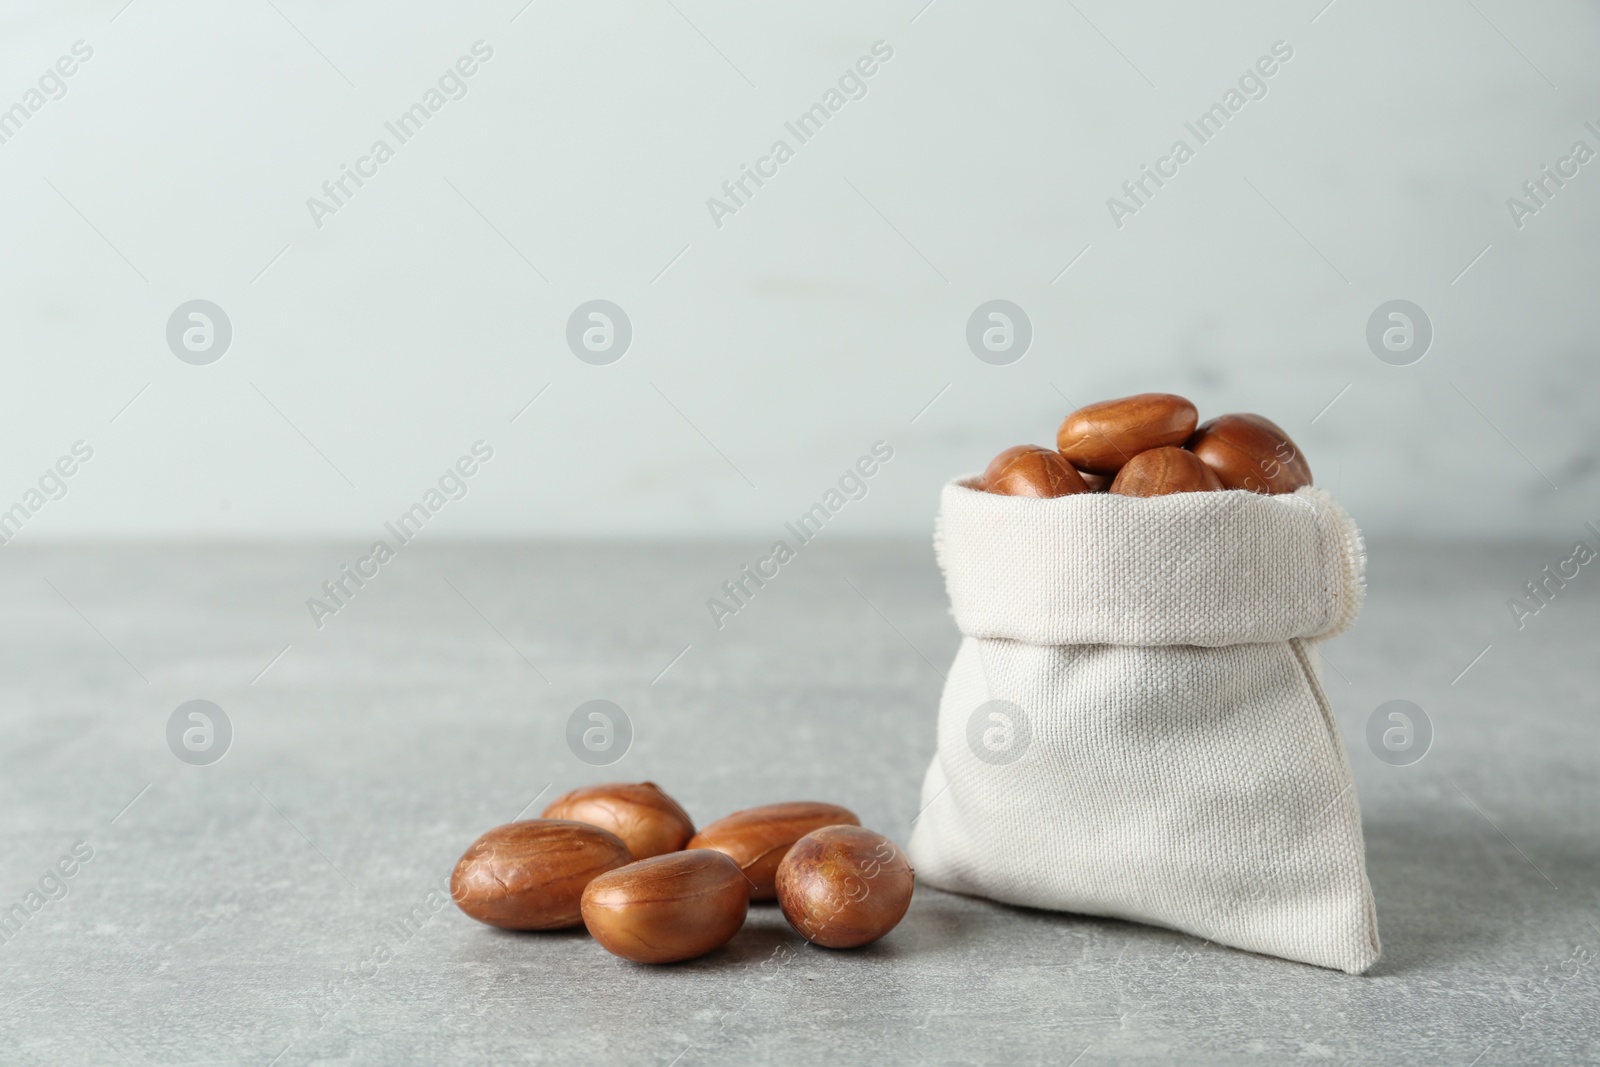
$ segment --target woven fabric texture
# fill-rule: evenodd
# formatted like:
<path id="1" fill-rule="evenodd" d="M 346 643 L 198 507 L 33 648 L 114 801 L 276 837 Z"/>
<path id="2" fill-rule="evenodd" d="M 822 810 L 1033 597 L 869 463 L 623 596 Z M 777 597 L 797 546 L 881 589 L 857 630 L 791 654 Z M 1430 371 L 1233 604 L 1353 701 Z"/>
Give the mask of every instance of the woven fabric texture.
<path id="1" fill-rule="evenodd" d="M 1218 943 L 1354 973 L 1367 970 L 1380 955 L 1375 910 L 1366 871 L 1360 816 L 1347 757 L 1307 644 L 1351 625 L 1362 597 L 1363 546 L 1352 520 L 1326 493 L 1310 489 L 1277 498 L 1237 492 L 1188 493 L 1149 499 L 1091 495 L 1040 500 L 994 496 L 955 482 L 945 488 L 936 541 L 962 637 L 940 704 L 937 753 L 927 774 L 909 852 L 920 880 L 940 888 L 1014 904 L 1127 919 L 1175 928 Z"/>
<path id="2" fill-rule="evenodd" d="M 935 541 L 955 617 L 963 635 L 1047 644 L 1191 645 L 1216 646 L 1334 635 L 1353 622 L 1362 595 L 1360 538 L 1347 514 L 1324 491 L 1308 488 L 1289 495 L 1267 496 L 1241 491 L 1184 493 L 1152 498 L 1087 493 L 1053 499 L 1001 496 L 972 489 L 963 479 L 944 487 Z"/>

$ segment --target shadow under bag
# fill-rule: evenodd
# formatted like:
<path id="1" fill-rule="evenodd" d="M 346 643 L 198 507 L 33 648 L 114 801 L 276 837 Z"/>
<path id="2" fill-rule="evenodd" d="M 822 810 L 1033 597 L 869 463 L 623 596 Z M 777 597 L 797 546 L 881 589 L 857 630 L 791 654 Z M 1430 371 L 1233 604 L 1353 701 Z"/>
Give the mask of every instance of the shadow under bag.
<path id="1" fill-rule="evenodd" d="M 1359 974 L 1370 968 L 1380 951 L 1357 800 L 1347 758 L 1309 645 L 1349 628 L 1363 596 L 1364 547 L 1353 521 L 1329 494 L 1311 487 L 1276 497 L 1238 491 L 1182 493 L 1150 498 L 1088 493 L 1044 500 L 984 493 L 967 478 L 944 487 L 934 542 L 962 640 L 940 701 L 937 752 L 927 773 L 909 853 L 920 880 L 939 888 L 1018 905 L 1120 918 L 1168 927 L 1234 947 Z"/>

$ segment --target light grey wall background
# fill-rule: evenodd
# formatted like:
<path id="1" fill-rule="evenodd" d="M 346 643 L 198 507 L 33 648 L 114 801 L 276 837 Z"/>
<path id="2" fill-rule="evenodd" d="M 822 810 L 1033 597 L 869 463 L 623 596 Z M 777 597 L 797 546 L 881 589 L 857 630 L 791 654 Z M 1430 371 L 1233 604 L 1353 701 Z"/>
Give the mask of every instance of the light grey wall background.
<path id="1" fill-rule="evenodd" d="M 1600 162 L 1583 165 L 1535 214 L 1514 220 L 1507 200 L 1582 142 L 1600 151 L 1594 6 L 1503 1 L 980 4 L 951 0 L 749 6 L 689 0 L 610 4 L 547 0 L 397 6 L 312 0 L 8 2 L 0 10 L 0 108 L 23 105 L 0 147 L 0 284 L 6 388 L 0 392 L 0 508 L 18 501 L 80 439 L 94 452 L 17 538 L 375 536 L 479 439 L 495 449 L 467 493 L 432 520 L 437 535 L 766 535 L 820 497 L 875 440 L 889 440 L 896 456 L 835 522 L 846 534 L 926 533 L 940 482 L 1018 441 L 1046 442 L 1071 404 L 1154 388 L 1188 393 L 1206 413 L 1257 410 L 1297 436 L 1317 472 L 1372 533 L 1570 535 L 1600 514 L 1594 298 Z M 968 350 L 965 324 L 978 304 L 999 297 L 1025 309 L 1034 338 L 1020 361 L 990 366 Z M 596 297 L 622 306 L 634 332 L 624 358 L 603 367 L 579 361 L 564 338 L 569 314 Z M 1436 337 L 1419 363 L 1392 367 L 1368 350 L 1366 320 L 1392 298 L 1424 308 Z M 232 322 L 230 347 L 209 366 L 180 362 L 165 339 L 168 316 L 194 298 L 215 302 Z M 385 129 L 480 40 L 493 54 L 405 145 Z M 1185 129 L 1279 41 L 1293 54 L 1204 146 Z M 806 144 L 785 129 L 881 40 L 893 54 Z M 1106 203 L 1182 137 L 1196 155 L 1119 228 Z M 706 200 L 784 138 L 794 157 L 718 227 Z M 382 138 L 395 154 L 318 227 L 306 202 Z M 93 53 L 60 82 L 45 74 L 80 41 Z"/>

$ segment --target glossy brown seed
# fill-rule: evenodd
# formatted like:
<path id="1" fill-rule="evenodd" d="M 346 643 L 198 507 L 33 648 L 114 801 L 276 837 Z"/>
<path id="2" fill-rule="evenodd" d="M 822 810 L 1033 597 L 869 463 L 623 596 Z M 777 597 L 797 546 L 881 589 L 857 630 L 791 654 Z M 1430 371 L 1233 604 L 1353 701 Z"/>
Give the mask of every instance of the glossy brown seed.
<path id="1" fill-rule="evenodd" d="M 1077 471 L 1055 450 L 1029 445 L 1008 448 L 992 461 L 985 472 L 984 487 L 988 492 L 1004 495 L 1050 498 L 1090 491 Z"/>
<path id="2" fill-rule="evenodd" d="M 750 898 L 757 901 L 774 899 L 777 867 L 791 846 L 808 833 L 821 827 L 840 824 L 859 825 L 860 819 L 846 808 L 818 802 L 788 802 L 748 809 L 733 813 L 702 828 L 688 844 L 689 849 L 706 848 L 724 852 L 736 863 L 750 883 Z"/>
<path id="3" fill-rule="evenodd" d="M 596 877 L 582 894 L 582 918 L 594 939 L 613 954 L 638 963 L 670 963 L 701 956 L 726 944 L 745 922 L 749 903 L 748 884 L 733 861 L 718 851 L 700 849 L 666 854 L 636 862 Z"/>
<path id="4" fill-rule="evenodd" d="M 635 860 L 683 849 L 694 833 L 693 822 L 682 807 L 653 782 L 635 784 L 619 783 L 585 787 L 573 790 L 556 799 L 542 812 L 545 818 L 574 820 L 597 826 L 613 833 L 624 841 Z"/>
<path id="5" fill-rule="evenodd" d="M 1018 445 L 1009 447 L 994 457 L 987 466 L 977 488 L 987 491 L 991 491 L 991 487 L 1000 472 L 1014 459 L 1020 455 L 1038 447 L 1033 445 Z"/>
<path id="6" fill-rule="evenodd" d="M 497 827 L 480 836 L 461 857 L 451 876 L 451 896 L 464 913 L 486 924 L 512 930 L 553 930 L 580 925 L 582 892 L 594 877 L 633 861 L 625 843 L 611 832 L 577 821 L 540 819 L 515 822 Z"/>
<path id="7" fill-rule="evenodd" d="M 1183 397 L 1164 393 L 1145 393 L 1088 405 L 1069 414 L 1058 429 L 1057 442 L 1060 452 L 1077 470 L 1112 475 L 1138 453 L 1155 448 L 1181 445 L 1195 432 L 1197 412 L 1193 404 Z"/>
<path id="8" fill-rule="evenodd" d="M 809 833 L 792 847 L 779 868 L 776 887 L 781 910 L 793 928 L 813 943 L 830 948 L 854 948 L 875 941 L 893 929 L 906 914 L 914 889 L 914 872 L 902 851 L 885 836 L 858 826 L 832 826 Z"/>
<path id="9" fill-rule="evenodd" d="M 1099 474 L 1079 471 L 1080 475 L 1091 492 L 1107 492 L 1114 479 L 1114 475 Z"/>
<path id="10" fill-rule="evenodd" d="M 1306 460 L 1286 433 L 1271 421 L 1255 414 L 1230 414 L 1213 418 L 1200 427 L 1187 446 L 1215 472 L 1225 487 L 1269 494 L 1288 493 L 1312 484 L 1312 473 Z"/>
<path id="11" fill-rule="evenodd" d="M 1220 490 L 1224 487 L 1212 470 L 1191 453 L 1181 448 L 1163 447 L 1142 452 L 1132 458 L 1117 475 L 1109 491 L 1114 494 L 1146 497 L 1193 491 Z"/>

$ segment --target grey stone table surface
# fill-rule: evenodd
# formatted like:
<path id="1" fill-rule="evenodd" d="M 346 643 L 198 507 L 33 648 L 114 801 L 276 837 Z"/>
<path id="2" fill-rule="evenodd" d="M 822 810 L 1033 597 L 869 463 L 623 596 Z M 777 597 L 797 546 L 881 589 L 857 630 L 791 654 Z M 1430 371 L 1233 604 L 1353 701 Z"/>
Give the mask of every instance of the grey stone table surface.
<path id="1" fill-rule="evenodd" d="M 22 916 L 0 944 L 0 1061 L 9 1064 L 640 1064 L 1273 1063 L 1291 1060 L 1449 1064 L 1600 1062 L 1600 627 L 1600 576 L 1583 570 L 1519 629 L 1506 603 L 1570 546 L 1374 544 L 1368 602 L 1357 628 L 1327 647 L 1324 673 L 1356 775 L 1385 954 L 1371 974 L 1355 977 L 1211 945 L 1178 933 L 1114 921 L 1006 907 L 920 888 L 904 923 L 877 946 L 847 954 L 810 947 L 764 906 L 727 948 L 691 964 L 650 969 L 621 962 L 579 932 L 520 936 L 477 925 L 449 904 L 443 889 L 454 860 L 478 833 L 581 783 L 653 779 L 703 821 L 757 803 L 804 797 L 839 802 L 903 844 L 915 819 L 942 679 L 958 640 L 926 542 L 816 543 L 717 630 L 704 603 L 761 552 L 759 544 L 442 544 L 408 547 L 317 628 L 305 602 L 359 554 L 348 545 L 23 548 L 2 553 L 0 909 Z M 632 748 L 612 767 L 582 764 L 565 743 L 568 715 L 596 697 L 616 701 L 633 721 Z M 1416 701 L 1435 726 L 1431 751 L 1410 767 L 1384 764 L 1366 746 L 1368 715 L 1394 697 Z M 166 740 L 173 710 L 194 698 L 215 701 L 233 727 L 226 756 L 205 767 L 180 762 Z"/>

